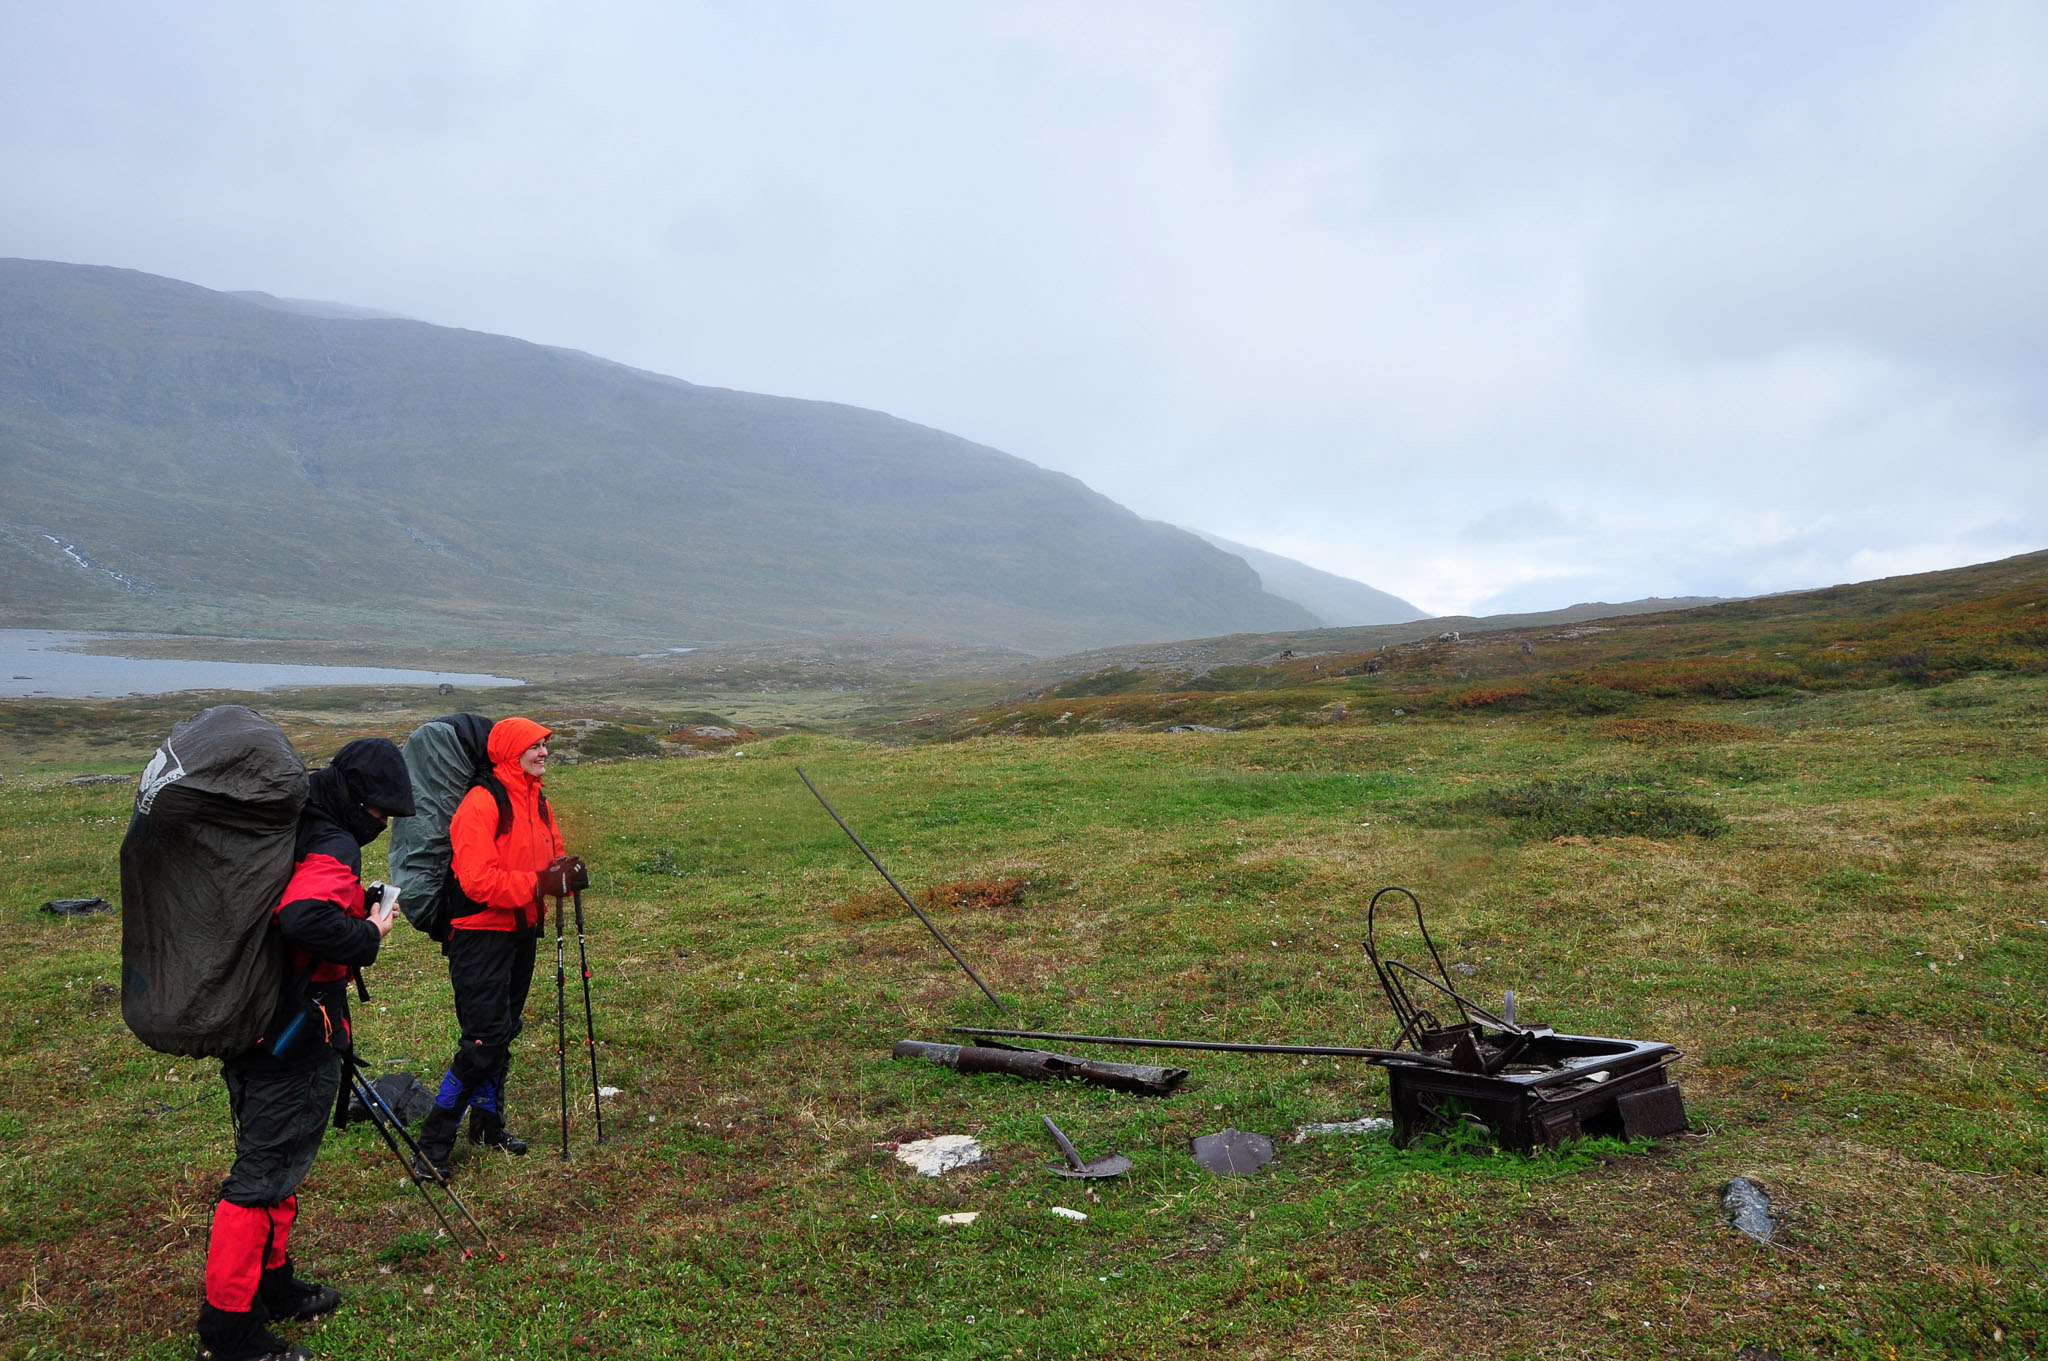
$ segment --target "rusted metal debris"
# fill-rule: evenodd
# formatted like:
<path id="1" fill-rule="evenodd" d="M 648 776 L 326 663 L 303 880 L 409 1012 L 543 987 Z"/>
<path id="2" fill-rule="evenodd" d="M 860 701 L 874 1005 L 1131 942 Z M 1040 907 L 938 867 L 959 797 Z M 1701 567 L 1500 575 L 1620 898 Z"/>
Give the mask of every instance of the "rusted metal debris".
<path id="1" fill-rule="evenodd" d="M 1049 1116 L 1042 1115 L 1043 1124 L 1066 1160 L 1066 1166 L 1054 1166 L 1046 1169 L 1057 1176 L 1073 1179 L 1092 1179 L 1114 1177 L 1129 1171 L 1134 1165 L 1131 1159 L 1113 1150 L 1102 1158 L 1084 1162 L 1072 1143 Z"/>
<path id="2" fill-rule="evenodd" d="M 1197 1164 L 1216 1175 L 1229 1176 L 1251 1175 L 1270 1162 L 1274 1156 L 1274 1147 L 1269 1137 L 1260 1134 L 1229 1128 L 1219 1132 L 1194 1138 L 1190 1142 L 1191 1152 Z"/>
<path id="3" fill-rule="evenodd" d="M 977 1046 L 929 1042 L 906 1039 L 896 1043 L 891 1053 L 894 1058 L 922 1058 L 962 1073 L 999 1073 L 1034 1080 L 1070 1079 L 1138 1095 L 1169 1096 L 1189 1075 L 1188 1069 L 1106 1062 L 1060 1053 L 997 1045 Z"/>
<path id="4" fill-rule="evenodd" d="M 1396 1144 L 1406 1145 L 1424 1133 L 1443 1132 L 1476 1119 L 1506 1147 L 1529 1150 L 1581 1135 L 1655 1137 L 1688 1127 L 1682 1096 L 1668 1072 L 1682 1051 L 1663 1042 L 1558 1033 L 1549 1026 L 1519 1024 L 1511 991 L 1497 1014 L 1455 990 L 1427 928 L 1419 898 L 1407 888 L 1392 885 L 1377 892 L 1368 904 L 1365 952 L 1399 1026 L 1391 1048 L 1167 1039 L 954 1026 L 953 1032 L 992 1042 L 986 1048 L 905 1041 L 896 1046 L 897 1056 L 924 1056 L 964 1071 L 999 1071 L 1034 1077 L 1073 1076 L 1126 1090 L 1165 1094 L 1187 1071 L 1100 1063 L 1059 1053 L 998 1047 L 996 1040 L 1353 1058 L 1387 1068 Z M 1435 974 L 1381 954 L 1376 911 L 1390 894 L 1407 899 Z M 1109 1074 L 1171 1074 L 1164 1089 L 1127 1086 Z"/>
<path id="5" fill-rule="evenodd" d="M 1410 890 L 1393 885 L 1376 893 L 1368 906 L 1366 952 L 1400 1027 L 1395 1043 L 1450 1057 L 1449 1068 L 1387 1063 L 1395 1142 L 1405 1145 L 1421 1134 L 1447 1130 L 1468 1116 L 1484 1123 L 1504 1146 L 1520 1149 L 1549 1146 L 1584 1133 L 1646 1138 L 1679 1131 L 1688 1126 L 1681 1094 L 1667 1070 L 1682 1052 L 1668 1043 L 1558 1033 L 1547 1026 L 1522 1026 L 1512 1019 L 1512 998 L 1497 1016 L 1453 989 L 1423 919 L 1420 901 Z M 1414 908 L 1417 926 L 1437 977 L 1380 954 L 1376 914 L 1382 898 L 1403 895 Z M 1430 1010 L 1446 1004 L 1456 1008 L 1455 1022 Z"/>

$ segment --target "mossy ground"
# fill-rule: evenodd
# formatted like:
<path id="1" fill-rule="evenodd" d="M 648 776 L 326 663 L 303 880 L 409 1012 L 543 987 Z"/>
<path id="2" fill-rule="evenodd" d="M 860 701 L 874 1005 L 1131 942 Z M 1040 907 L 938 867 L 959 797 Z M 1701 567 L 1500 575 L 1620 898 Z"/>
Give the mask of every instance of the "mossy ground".
<path id="1" fill-rule="evenodd" d="M 570 840 L 592 863 L 589 932 L 609 1142 L 593 1146 L 587 1075 L 571 1068 L 574 1158 L 556 1160 L 552 952 L 546 950 L 512 1084 L 513 1117 L 537 1146 L 526 1160 L 468 1159 L 459 1185 L 510 1259 L 482 1266 L 433 1243 L 420 1202 L 367 1129 L 333 1133 L 305 1189 L 299 1259 L 350 1301 L 306 1340 L 321 1356 L 1587 1357 L 2032 1356 L 2048 1345 L 2048 1065 L 2042 1051 L 2048 954 L 2048 681 L 2015 675 L 1723 702 L 1650 699 L 1629 718 L 1459 709 L 1218 734 L 1125 732 L 894 747 L 795 733 L 701 757 L 579 764 L 549 777 Z M 0 1356 L 186 1356 L 212 1200 L 232 1145 L 214 1067 L 144 1050 L 119 1021 L 117 918 L 51 919 L 32 910 L 45 897 L 118 894 L 115 858 L 131 791 L 64 786 L 53 767 L 0 787 Z M 909 914 L 875 911 L 876 877 L 795 777 L 800 763 L 905 886 L 1003 884 L 1004 892 L 935 893 L 928 909 L 1027 1026 L 1220 1038 L 1383 1043 L 1393 1027 L 1358 950 L 1365 899 L 1387 882 L 1415 888 L 1463 986 L 1567 1030 L 1673 1041 L 1694 1130 L 1654 1145 L 1585 1144 L 1530 1159 L 1467 1143 L 1399 1151 L 1379 1137 L 1289 1143 L 1295 1125 L 1382 1111 L 1384 1077 L 1338 1061 L 1191 1055 L 1188 1086 L 1166 1101 L 960 1075 L 887 1057 L 890 1043 L 992 1015 Z M 440 956 L 401 927 L 359 1010 L 364 1055 L 433 1078 L 454 1038 Z M 1542 782 L 1657 791 L 1713 813 L 1720 835 L 1524 834 L 1480 797 Z M 1219 1181 L 1193 1167 L 1184 1141 L 1228 1124 L 1277 1136 L 1280 1158 L 1258 1177 Z M 1088 1155 L 1121 1148 L 1137 1170 L 1087 1189 L 1051 1179 L 1039 1114 L 1051 1113 Z M 992 1160 L 936 1181 L 910 1175 L 886 1146 L 945 1131 L 978 1135 Z M 1717 1192 L 1733 1174 L 1759 1180 L 1784 1216 L 1783 1245 L 1764 1249 L 1728 1230 Z M 324 757 L 340 730 L 380 730 L 362 710 L 305 728 L 308 754 Z"/>

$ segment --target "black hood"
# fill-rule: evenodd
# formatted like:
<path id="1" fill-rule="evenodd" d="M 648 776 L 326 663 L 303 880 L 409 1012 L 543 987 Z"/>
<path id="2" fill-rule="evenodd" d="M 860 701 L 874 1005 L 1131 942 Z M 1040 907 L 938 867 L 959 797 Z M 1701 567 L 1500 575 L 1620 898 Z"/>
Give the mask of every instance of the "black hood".
<path id="1" fill-rule="evenodd" d="M 308 803 L 348 832 L 360 846 L 369 844 L 385 829 L 385 823 L 369 815 L 364 805 L 373 804 L 389 816 L 410 817 L 415 809 L 408 771 L 398 747 L 386 738 L 368 738 L 352 741 L 339 750 L 328 768 L 313 772 L 309 779 Z"/>
<path id="2" fill-rule="evenodd" d="M 477 771 L 486 774 L 492 765 L 487 752 L 488 737 L 494 721 L 475 713 L 458 713 L 441 717 L 432 721 L 447 725 L 454 730 Z"/>

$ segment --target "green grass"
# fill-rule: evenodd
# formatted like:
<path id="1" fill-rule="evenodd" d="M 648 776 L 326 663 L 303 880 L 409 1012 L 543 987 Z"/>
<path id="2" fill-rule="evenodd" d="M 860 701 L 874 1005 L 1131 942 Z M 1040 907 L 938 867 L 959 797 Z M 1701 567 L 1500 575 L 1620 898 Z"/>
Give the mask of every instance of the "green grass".
<path id="1" fill-rule="evenodd" d="M 1727 1357 L 1750 1345 L 1787 1357 L 2030 1356 L 2048 1345 L 2048 1062 L 2043 1062 L 2048 681 L 2015 676 L 1715 703 L 1646 699 L 1634 718 L 1478 711 L 1215 735 L 1120 732 L 891 746 L 795 732 L 703 758 L 587 763 L 551 773 L 550 796 L 597 881 L 587 900 L 609 1142 L 596 1148 L 582 1085 L 570 1163 L 555 1160 L 554 992 L 544 963 L 516 1060 L 510 1106 L 535 1155 L 466 1162 L 460 1187 L 510 1256 L 503 1266 L 460 1262 L 367 1129 L 333 1133 L 305 1190 L 300 1260 L 350 1300 L 308 1343 L 330 1356 Z M 117 892 L 115 855 L 130 792 L 62 785 L 60 767 L 0 783 L 0 1357 L 186 1355 L 214 1189 L 232 1154 L 224 1099 L 211 1066 L 144 1050 L 118 1019 L 118 918 L 44 918 L 42 899 Z M 992 1014 L 803 789 L 799 763 L 907 888 L 1018 877 L 1022 894 L 933 911 L 1025 1027 L 1379 1044 L 1394 1027 L 1359 953 L 1364 901 L 1386 882 L 1414 887 L 1461 987 L 1567 1030 L 1673 1041 L 1695 1130 L 1652 1147 L 1586 1143 L 1529 1159 L 1466 1140 L 1397 1151 L 1383 1138 L 1288 1142 L 1295 1125 L 1382 1111 L 1384 1078 L 1340 1061 L 1189 1055 L 1194 1077 L 1166 1101 L 959 1074 L 887 1057 L 891 1043 Z M 454 1036 L 440 957 L 402 927 L 358 1010 L 366 1056 L 434 1078 Z M 1487 810 L 1489 796 L 1548 787 L 1683 809 L 1685 818 L 1535 828 Z M 1275 1135 L 1280 1157 L 1258 1177 L 1218 1181 L 1191 1164 L 1186 1139 L 1230 1125 Z M 1758 1179 L 1784 1215 L 1784 1247 L 1761 1249 L 1727 1230 L 1716 1195 L 1733 1174 Z M 1047 1113 L 1091 1156 L 1115 1146 L 1138 1162 L 1129 1177 L 1084 1188 L 1048 1177 Z M 936 1180 L 912 1176 L 886 1146 L 945 1131 L 979 1136 L 992 1161 Z M 374 709 L 307 720 L 318 754 Z M 659 706 L 607 710 L 626 732 L 667 716 Z M 1398 919 L 1385 929 L 1396 957 L 1422 958 Z"/>
<path id="2" fill-rule="evenodd" d="M 1479 813 L 1502 819 L 1520 835 L 1550 839 L 1561 837 L 1636 836 L 1663 838 L 1686 835 L 1708 837 L 1722 835 L 1729 825 L 1720 814 L 1697 800 L 1626 779 L 1551 780 L 1538 778 L 1516 786 L 1493 788 L 1460 797 L 1449 805 L 1449 811 Z"/>

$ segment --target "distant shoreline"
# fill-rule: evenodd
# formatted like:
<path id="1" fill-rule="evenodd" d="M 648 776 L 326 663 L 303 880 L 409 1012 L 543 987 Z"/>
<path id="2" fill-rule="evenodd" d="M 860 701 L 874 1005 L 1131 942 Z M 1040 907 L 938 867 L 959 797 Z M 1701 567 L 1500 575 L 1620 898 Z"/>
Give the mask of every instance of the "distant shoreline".
<path id="1" fill-rule="evenodd" d="M 346 665 L 131 657 L 84 649 L 91 645 L 117 640 L 119 635 L 78 630 L 0 629 L 0 699 L 104 699 L 216 690 L 259 693 L 284 689 L 335 686 L 452 686 L 458 689 L 501 688 L 527 684 L 523 679 L 494 674 Z"/>

